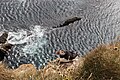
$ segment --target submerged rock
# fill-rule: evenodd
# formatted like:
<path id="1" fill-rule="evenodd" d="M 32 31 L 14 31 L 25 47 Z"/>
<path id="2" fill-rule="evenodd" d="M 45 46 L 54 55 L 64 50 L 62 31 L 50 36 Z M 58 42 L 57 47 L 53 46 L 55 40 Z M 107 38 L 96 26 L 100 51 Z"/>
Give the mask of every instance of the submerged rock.
<path id="1" fill-rule="evenodd" d="M 75 22 L 76 21 L 78 21 L 82 19 L 78 17 L 74 17 L 70 19 L 68 19 L 62 24 L 59 25 L 61 26 L 54 27 L 52 28 L 56 28 L 63 27 Z"/>

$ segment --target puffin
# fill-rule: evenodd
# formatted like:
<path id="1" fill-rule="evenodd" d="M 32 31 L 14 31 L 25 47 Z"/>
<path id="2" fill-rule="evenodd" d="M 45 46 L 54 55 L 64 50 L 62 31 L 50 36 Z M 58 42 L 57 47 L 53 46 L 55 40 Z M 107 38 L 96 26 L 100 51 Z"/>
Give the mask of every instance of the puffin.
<path id="1" fill-rule="evenodd" d="M 72 60 L 76 58 L 78 56 L 79 57 L 80 56 L 77 52 L 65 50 L 60 50 L 55 52 L 57 53 L 56 54 L 60 56 L 60 58 L 63 58 L 67 60 Z"/>

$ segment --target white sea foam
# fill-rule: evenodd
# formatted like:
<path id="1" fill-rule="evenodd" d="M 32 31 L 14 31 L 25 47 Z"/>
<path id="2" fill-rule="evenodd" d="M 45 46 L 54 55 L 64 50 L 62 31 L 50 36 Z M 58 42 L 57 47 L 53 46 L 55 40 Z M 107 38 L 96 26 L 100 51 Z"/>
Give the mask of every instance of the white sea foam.
<path id="1" fill-rule="evenodd" d="M 17 31 L 19 32 L 9 32 L 8 41 L 8 43 L 15 44 L 25 44 L 23 43 L 28 44 L 22 48 L 22 51 L 25 53 L 33 54 L 34 52 L 34 54 L 39 52 L 36 52 L 37 49 L 41 47 L 43 47 L 41 46 L 47 43 L 45 42 L 47 42 L 45 38 L 43 38 L 44 34 L 44 29 L 41 28 L 41 26 L 37 25 L 32 28 L 34 29 L 31 29 L 31 32 L 30 30 L 28 35 L 28 31 L 22 30 Z"/>

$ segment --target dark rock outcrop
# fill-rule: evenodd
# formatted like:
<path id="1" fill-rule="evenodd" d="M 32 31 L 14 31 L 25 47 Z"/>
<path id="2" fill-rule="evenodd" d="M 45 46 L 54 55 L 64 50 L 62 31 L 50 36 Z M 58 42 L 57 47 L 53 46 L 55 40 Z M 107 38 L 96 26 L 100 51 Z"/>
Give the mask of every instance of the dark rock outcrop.
<path id="1" fill-rule="evenodd" d="M 3 61 L 5 56 L 6 58 L 8 54 L 8 52 L 2 49 L 0 49 L 0 61 Z"/>
<path id="2" fill-rule="evenodd" d="M 3 32 L 1 36 L 0 37 L 0 61 L 3 61 L 5 57 L 8 57 L 8 52 L 13 46 L 13 45 L 9 43 L 5 43 L 7 42 L 8 32 Z"/>
<path id="3" fill-rule="evenodd" d="M 0 44 L 2 44 L 6 43 L 8 35 L 8 32 L 4 32 L 0 37 Z"/>
<path id="4" fill-rule="evenodd" d="M 5 43 L 7 44 L 3 44 L 2 43 L 1 48 L 7 51 L 11 49 L 14 45 L 9 43 Z"/>

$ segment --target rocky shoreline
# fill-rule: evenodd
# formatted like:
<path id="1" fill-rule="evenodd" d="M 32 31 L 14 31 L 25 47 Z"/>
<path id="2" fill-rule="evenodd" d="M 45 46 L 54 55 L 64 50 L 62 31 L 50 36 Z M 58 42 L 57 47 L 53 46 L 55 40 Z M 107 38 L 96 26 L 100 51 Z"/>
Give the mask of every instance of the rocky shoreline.
<path id="1" fill-rule="evenodd" d="M 0 41 L 5 43 L 1 43 L 0 54 L 0 59 L 3 58 L 1 61 L 3 62 L 1 63 L 0 64 L 0 76 L 1 80 L 119 80 L 120 78 L 120 42 L 115 42 L 108 45 L 107 44 L 101 45 L 96 48 L 85 55 L 86 56 L 77 57 L 70 62 L 65 62 L 66 60 L 62 58 L 57 58 L 57 59 L 50 62 L 48 62 L 48 64 L 42 68 L 40 69 L 36 69 L 34 65 L 30 64 L 23 64 L 19 66 L 19 67 L 15 69 L 11 69 L 6 66 L 8 65 L 4 63 L 4 59 L 1 55 L 5 54 L 9 54 L 9 50 L 14 46 L 9 44 L 8 45 L 7 41 Z M 59 62 L 60 60 L 61 62 L 61 63 Z M 4 40 L 6 40 L 5 38 Z M 1 40 L 3 39 L 0 39 Z M 8 46 L 9 45 L 11 46 Z"/>
<path id="2" fill-rule="evenodd" d="M 7 58 L 9 54 L 9 52 L 14 45 L 9 43 L 7 43 L 8 33 L 9 32 L 3 32 L 0 37 L 0 61 L 3 61 L 5 57 Z"/>

